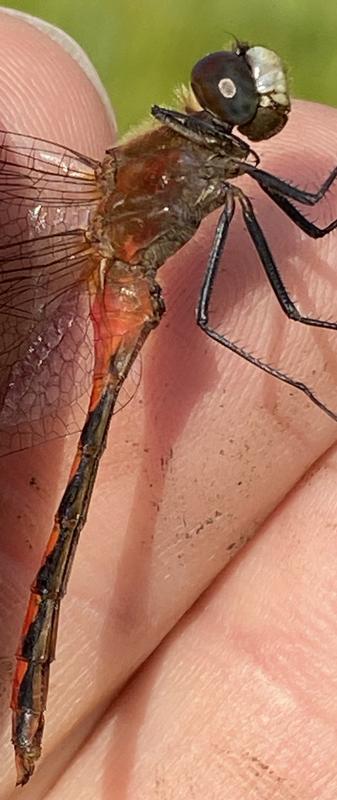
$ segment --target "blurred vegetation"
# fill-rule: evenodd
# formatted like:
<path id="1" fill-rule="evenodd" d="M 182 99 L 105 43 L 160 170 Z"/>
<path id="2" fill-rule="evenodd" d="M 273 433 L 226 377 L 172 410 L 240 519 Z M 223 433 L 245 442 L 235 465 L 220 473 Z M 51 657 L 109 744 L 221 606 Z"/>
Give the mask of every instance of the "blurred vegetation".
<path id="1" fill-rule="evenodd" d="M 325 0 L 320 11 L 315 0 L 248 0 L 235 0 L 231 3 L 223 0 L 182 0 L 91 0 L 19 0 L 2 4 L 41 17 L 66 30 L 87 52 L 98 71 L 113 103 L 121 131 L 142 119 L 153 102 L 170 102 L 173 87 L 182 82 L 188 82 L 191 65 L 207 52 L 221 48 L 228 39 L 231 32 L 243 40 L 266 45 L 279 52 L 289 69 L 292 95 L 335 105 L 337 93 L 337 9 L 336 0 Z"/>

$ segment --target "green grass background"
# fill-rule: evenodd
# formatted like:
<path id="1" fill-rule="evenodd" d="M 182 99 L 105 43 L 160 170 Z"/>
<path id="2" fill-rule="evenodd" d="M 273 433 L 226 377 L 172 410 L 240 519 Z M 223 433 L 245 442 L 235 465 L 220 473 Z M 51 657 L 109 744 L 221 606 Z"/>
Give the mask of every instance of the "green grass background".
<path id="1" fill-rule="evenodd" d="M 79 42 L 89 55 L 100 75 L 113 103 L 121 131 L 142 119 L 153 102 L 169 102 L 174 88 L 179 82 L 188 82 L 190 69 L 194 62 L 206 53 L 221 47 L 228 38 L 228 32 L 233 32 L 241 39 L 258 44 L 263 44 L 278 51 L 287 64 L 291 80 L 291 95 L 336 105 L 337 93 L 337 0 L 323 0 L 322 5 L 314 0 L 22 0 L 3 5 L 40 16 L 65 30 Z"/>

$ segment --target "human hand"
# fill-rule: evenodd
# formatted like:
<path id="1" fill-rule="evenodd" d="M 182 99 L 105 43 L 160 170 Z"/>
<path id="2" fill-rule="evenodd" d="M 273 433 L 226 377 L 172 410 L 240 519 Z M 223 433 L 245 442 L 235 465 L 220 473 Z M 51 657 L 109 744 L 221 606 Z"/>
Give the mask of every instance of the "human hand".
<path id="1" fill-rule="evenodd" d="M 304 400 L 208 341 L 195 325 L 193 311 L 214 225 L 212 216 L 190 244 L 158 276 L 164 287 L 167 314 L 145 351 L 143 384 L 132 404 L 113 419 L 108 448 L 101 465 L 87 525 L 82 536 L 67 597 L 62 608 L 57 664 L 53 665 L 42 758 L 25 794 L 27 798 L 113 797 L 118 798 L 187 798 L 298 797 L 327 799 L 334 796 L 337 784 L 334 767 L 334 681 L 337 644 L 334 599 L 336 549 L 334 455 L 325 451 L 336 440 L 336 426 Z M 35 29 L 2 14 L 1 127 L 50 138 L 98 158 L 112 142 L 113 127 L 95 91 L 74 60 Z M 8 457 L 1 475 L 1 522 L 4 598 L 1 652 L 9 659 L 15 649 L 28 587 L 44 546 L 77 442 L 72 437 Z M 285 131 L 270 145 L 275 173 L 282 175 L 284 153 L 298 153 L 291 178 L 302 185 L 311 175 L 311 152 L 321 146 L 322 179 L 336 161 L 336 111 L 299 103 Z M 224 301 L 224 315 L 237 317 L 242 341 L 255 318 L 262 337 L 275 323 L 269 294 L 254 306 L 261 289 L 254 285 L 249 319 L 245 312 L 247 300 L 239 294 L 231 312 Z M 234 239 L 226 253 L 226 262 L 242 261 L 245 274 L 255 256 L 245 254 L 240 221 L 235 221 Z M 0 799 L 12 797 L 14 773 L 7 723 L 2 747 L 7 768 Z M 327 241 L 305 243 L 305 257 L 311 268 L 327 255 Z M 260 213 L 267 209 L 270 242 L 279 231 L 280 212 L 263 199 Z M 288 248 L 300 251 L 304 243 L 287 221 Z M 223 570 L 235 550 L 260 529 L 259 535 Z M 235 291 L 235 273 L 228 272 L 228 293 Z M 311 464 L 321 457 L 318 468 L 300 482 Z M 120 689 L 139 665 L 143 666 L 126 689 Z M 3 720 L 10 719 L 5 689 Z M 82 99 L 75 116 L 74 96 Z M 27 86 L 34 87 L 32 104 Z"/>

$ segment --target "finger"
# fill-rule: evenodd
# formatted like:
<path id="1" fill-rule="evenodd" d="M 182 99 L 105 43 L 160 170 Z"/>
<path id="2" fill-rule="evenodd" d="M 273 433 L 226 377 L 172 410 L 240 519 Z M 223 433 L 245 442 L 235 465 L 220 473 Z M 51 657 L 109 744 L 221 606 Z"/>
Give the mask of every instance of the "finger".
<path id="1" fill-rule="evenodd" d="M 114 795 L 116 800 L 153 800 L 157 797 L 230 799 L 237 800 L 248 796 L 266 799 L 298 797 L 315 800 L 319 783 L 319 797 L 326 800 L 336 795 L 335 738 L 336 703 L 335 682 L 337 647 L 335 569 L 337 550 L 335 531 L 336 507 L 336 448 L 323 465 L 312 471 L 268 520 L 261 533 L 184 618 L 106 713 L 104 718 L 48 795 L 48 799 L 80 797 L 90 798 L 90 787 L 97 786 L 97 798 Z"/>
<path id="2" fill-rule="evenodd" d="M 115 121 L 106 94 L 93 67 L 79 46 L 62 32 L 37 19 L 25 15 L 8 13 L 1 9 L 1 34 L 0 121 L 2 130 L 11 130 L 57 141 L 95 158 L 102 157 L 106 148 L 111 145 L 115 134 Z M 38 29 L 40 24 L 46 26 L 44 30 Z"/>
<path id="3" fill-rule="evenodd" d="M 140 569 L 139 571 L 139 565 L 144 563 L 147 568 L 148 553 L 144 559 L 142 559 L 142 551 L 139 553 L 140 544 L 149 541 L 146 537 L 146 529 L 152 531 L 154 523 L 152 511 L 152 520 L 149 513 L 149 509 L 155 508 L 155 500 L 158 498 L 153 499 L 152 494 L 148 497 L 143 498 L 145 493 L 141 492 L 140 504 L 143 512 L 143 520 L 139 515 L 139 509 L 137 508 L 135 512 L 135 516 L 134 520 L 131 520 L 131 528 L 133 527 L 137 529 L 138 533 L 136 540 L 132 540 L 130 535 L 130 547 L 127 543 L 123 557 L 122 569 L 119 572 L 120 582 L 116 594 L 119 599 L 119 604 L 122 608 L 120 614 L 121 620 L 125 628 L 125 616 L 127 617 L 128 627 L 132 629 L 135 628 L 140 631 L 140 638 L 142 641 L 143 645 L 148 642 L 147 638 L 143 636 L 144 632 L 141 627 L 139 629 L 139 618 L 141 615 L 148 634 L 148 624 L 147 615 L 143 613 L 143 609 L 140 607 L 138 602 L 138 608 L 130 606 L 128 595 L 134 590 L 134 596 L 138 598 L 143 593 L 135 590 L 142 589 L 146 578 L 146 570 Z M 119 456 L 117 456 L 118 450 L 118 443 L 117 424 L 115 428 L 117 436 L 114 440 L 114 444 L 116 448 L 114 459 L 114 465 L 119 472 L 118 472 L 120 483 L 115 485 L 116 493 L 112 499 L 111 494 L 110 484 L 111 478 L 111 472 L 109 472 L 108 482 L 109 486 L 104 487 L 108 490 L 104 492 L 104 500 L 100 498 L 99 507 L 99 520 L 102 530 L 104 529 L 104 517 L 110 524 L 111 516 L 111 508 L 112 506 L 115 513 L 114 522 L 118 523 L 120 519 L 122 523 L 121 527 L 125 529 L 125 524 L 128 518 L 128 515 L 124 516 L 124 512 L 130 507 L 125 501 L 125 487 L 129 491 L 131 486 L 131 495 L 136 487 L 133 481 L 134 476 L 129 474 L 130 468 L 130 464 L 134 464 L 131 448 L 126 456 L 125 466 L 121 466 L 121 461 Z M 178 606 L 183 608 L 186 601 L 191 599 L 196 591 L 200 591 L 201 587 L 209 580 L 211 575 L 219 568 L 218 563 L 216 560 L 216 552 L 212 554 L 213 563 L 209 564 L 209 556 L 206 562 L 207 571 L 206 576 L 203 568 L 205 555 L 208 551 L 209 539 L 206 543 L 206 550 L 202 546 L 198 551 L 198 556 L 202 557 L 200 558 L 193 559 L 193 552 L 191 557 L 191 551 L 188 552 L 187 562 L 187 566 L 194 563 L 196 581 L 193 580 L 195 574 L 192 574 L 192 583 L 188 586 L 183 586 L 181 595 L 180 593 Z M 199 523 L 196 528 L 192 526 L 192 531 L 198 528 L 198 535 L 201 540 L 200 533 L 205 527 L 207 533 L 207 525 L 212 524 L 216 530 L 220 530 L 220 523 L 216 521 L 223 515 L 216 507 L 215 522 L 215 527 L 213 524 L 215 520 L 208 516 L 203 518 L 201 529 Z M 200 520 L 199 510 L 200 511 L 199 501 L 201 496 L 205 506 L 209 502 L 210 498 L 207 496 L 207 492 L 204 488 L 204 494 L 202 497 L 202 492 L 197 489 L 190 499 L 194 502 L 190 504 L 194 514 L 195 510 Z M 171 418 L 167 419 L 167 414 L 165 418 L 165 425 L 160 431 L 167 429 L 173 426 L 173 431 L 168 430 L 173 434 L 173 440 L 179 436 L 180 432 L 184 427 L 184 419 L 178 419 L 179 424 L 176 428 L 175 424 L 176 420 L 172 419 L 173 415 L 171 413 Z M 230 533 L 233 537 L 233 531 L 235 535 L 241 523 L 244 531 L 245 528 L 244 523 L 246 523 L 246 535 L 248 535 L 247 531 L 250 530 L 251 522 L 250 516 L 253 508 L 249 506 L 247 519 L 234 518 L 238 527 L 233 530 L 233 526 L 230 526 Z M 129 427 L 130 421 L 129 415 L 125 422 L 118 422 L 118 431 L 120 431 L 122 439 L 131 432 Z M 158 629 L 161 633 L 165 628 L 165 622 L 167 626 L 167 616 L 163 623 L 163 619 L 159 616 L 158 627 L 154 625 L 151 633 L 154 639 L 158 634 Z M 133 662 L 138 649 L 138 643 L 136 642 L 135 652 L 131 652 L 130 647 L 130 637 L 128 643 L 128 652 L 126 655 L 127 666 L 129 661 Z M 185 447 L 184 456 L 188 454 L 191 456 L 191 449 L 190 445 L 192 444 L 192 454 L 193 452 L 193 441 L 192 436 L 188 440 L 182 443 Z M 165 608 L 165 613 L 168 614 L 171 623 L 177 613 L 177 608 L 169 606 L 169 609 Z M 227 547 L 232 547 L 234 541 L 234 545 L 238 545 L 244 541 L 245 535 L 240 534 L 238 538 L 226 543 Z M 148 435 L 154 439 L 158 436 L 158 430 L 150 424 L 147 431 Z M 143 464 L 143 469 L 147 467 L 153 468 L 154 465 L 151 460 L 153 457 L 153 450 L 147 463 Z M 164 495 L 159 480 L 159 487 L 157 483 L 156 491 L 161 501 Z M 105 498 L 107 498 L 110 504 L 110 515 L 103 513 L 107 510 L 104 505 L 105 504 Z M 187 540 L 190 538 L 194 539 L 193 546 L 195 545 L 195 537 L 189 535 L 191 527 L 187 522 Z M 167 531 L 164 531 L 163 545 L 164 549 L 171 542 L 168 542 L 166 537 Z M 200 417 L 199 417 L 196 426 L 191 431 L 199 433 L 200 423 Z M 110 548 L 111 540 L 111 526 L 109 523 L 109 529 L 107 532 L 109 536 L 107 543 Z M 224 545 L 223 540 L 216 545 L 221 548 L 220 552 L 223 554 Z M 124 660 L 122 656 L 119 662 L 119 668 L 123 671 L 124 664 L 123 663 Z M 170 384 L 170 388 L 174 393 L 176 390 L 176 386 L 173 380 Z M 163 359 L 165 362 L 165 375 L 170 377 L 170 370 L 166 371 L 167 364 L 167 360 Z M 174 404 L 167 406 L 173 412 L 177 410 L 177 408 Z M 114 556 L 114 558 L 118 558 L 119 552 L 118 542 Z M 198 350 L 194 351 L 195 359 L 195 368 L 197 364 Z M 187 401 L 187 409 L 191 399 L 188 392 L 185 402 Z M 178 370 L 176 373 L 176 378 L 178 379 L 182 377 L 181 372 L 183 372 Z M 171 367 L 171 373 L 173 368 L 173 363 L 174 349 L 171 353 L 172 358 Z M 185 362 L 181 357 L 182 353 L 180 353 L 180 365 L 183 366 Z M 179 411 L 185 410 L 184 405 L 179 403 Z M 275 497 L 278 497 L 277 491 L 280 488 L 278 484 L 275 488 Z M 178 521 L 182 519 L 180 506 L 178 517 Z M 184 547 L 183 552 L 179 551 L 178 555 L 184 558 Z M 156 390 L 156 378 L 153 383 L 154 393 Z M 126 481 L 125 482 L 125 472 L 129 472 L 126 477 L 130 480 Z M 101 554 L 94 554 L 98 556 L 97 561 L 100 561 Z M 179 570 L 176 570 L 178 580 L 180 583 L 179 576 Z M 126 614 L 122 606 L 126 604 L 126 609 L 127 613 Z M 119 499 L 123 501 L 117 509 Z M 274 501 L 269 497 L 267 499 L 269 503 Z M 180 399 L 177 391 L 176 395 L 177 401 Z M 200 446 L 200 439 L 195 439 L 195 440 Z M 180 285 L 178 279 L 177 283 L 177 287 L 179 290 Z M 163 458 L 168 457 L 167 453 L 165 451 Z M 86 578 L 86 571 L 83 575 L 84 581 Z M 158 341 L 158 348 L 163 340 Z M 165 604 L 166 597 L 161 597 Z M 236 486 L 242 485 L 239 480 Z M 175 524 L 174 519 L 172 527 L 174 530 Z M 170 584 L 169 594 L 173 585 Z M 126 592 L 126 602 L 125 604 L 124 596 Z M 165 493 L 167 489 L 167 481 L 165 487 Z M 227 557 L 229 553 L 225 552 L 225 557 Z M 195 397 L 192 397 L 192 401 L 195 402 Z M 164 563 L 165 569 L 167 566 L 166 561 Z M 210 437 L 208 437 L 208 442 L 211 442 Z M 265 507 L 260 510 L 265 512 Z M 150 526 L 146 526 L 150 520 Z M 179 540 L 181 544 L 182 535 Z M 125 583 L 125 577 L 127 574 L 127 579 Z M 150 392 L 152 396 L 152 386 Z M 161 445 L 163 442 L 163 437 L 161 440 Z M 157 577 L 161 577 L 159 572 Z M 196 268 L 196 277 L 198 271 Z M 200 345 L 199 354 L 200 354 L 201 347 Z M 162 383 L 159 387 L 159 390 L 162 386 Z M 169 436 L 167 436 L 167 441 L 169 440 Z M 202 567 L 200 575 L 200 566 Z M 193 281 L 189 283 L 193 285 Z M 138 421 L 136 425 L 140 425 Z M 167 444 L 165 440 L 163 444 Z M 290 478 L 294 478 L 293 474 Z M 211 523 L 207 521 L 211 519 Z M 138 534 L 140 530 L 141 536 Z M 175 553 L 175 557 L 177 557 L 177 553 Z M 187 354 L 190 354 L 190 349 Z M 167 446 L 167 451 L 170 451 Z M 180 387 L 180 380 L 179 382 L 179 389 Z M 207 489 L 209 484 L 207 482 Z M 255 518 L 255 525 L 257 521 Z M 159 581 L 158 582 L 158 586 L 160 586 Z M 117 623 L 121 621 L 118 619 Z M 124 637 L 124 630 L 123 632 L 123 639 Z M 170 367 L 170 361 L 168 365 Z M 215 387 L 215 381 L 213 385 Z M 135 430 L 137 433 L 137 427 Z M 103 489 L 103 483 L 101 485 Z M 240 506 L 242 501 L 240 500 Z M 102 550 L 102 556 L 104 556 Z"/>

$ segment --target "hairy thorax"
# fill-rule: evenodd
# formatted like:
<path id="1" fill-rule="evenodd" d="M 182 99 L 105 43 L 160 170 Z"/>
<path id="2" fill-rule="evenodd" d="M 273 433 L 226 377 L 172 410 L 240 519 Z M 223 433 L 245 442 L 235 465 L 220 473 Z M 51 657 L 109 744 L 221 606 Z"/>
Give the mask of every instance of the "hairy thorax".
<path id="1" fill-rule="evenodd" d="M 100 256 L 154 272 L 171 255 L 190 239 L 204 217 L 223 203 L 226 193 L 226 181 L 238 175 L 240 171 L 240 161 L 244 160 L 247 153 L 246 146 L 233 141 L 211 149 L 194 142 L 166 126 L 162 125 L 108 151 L 100 169 L 98 178 L 102 193 L 102 198 L 92 222 L 88 237 Z"/>

